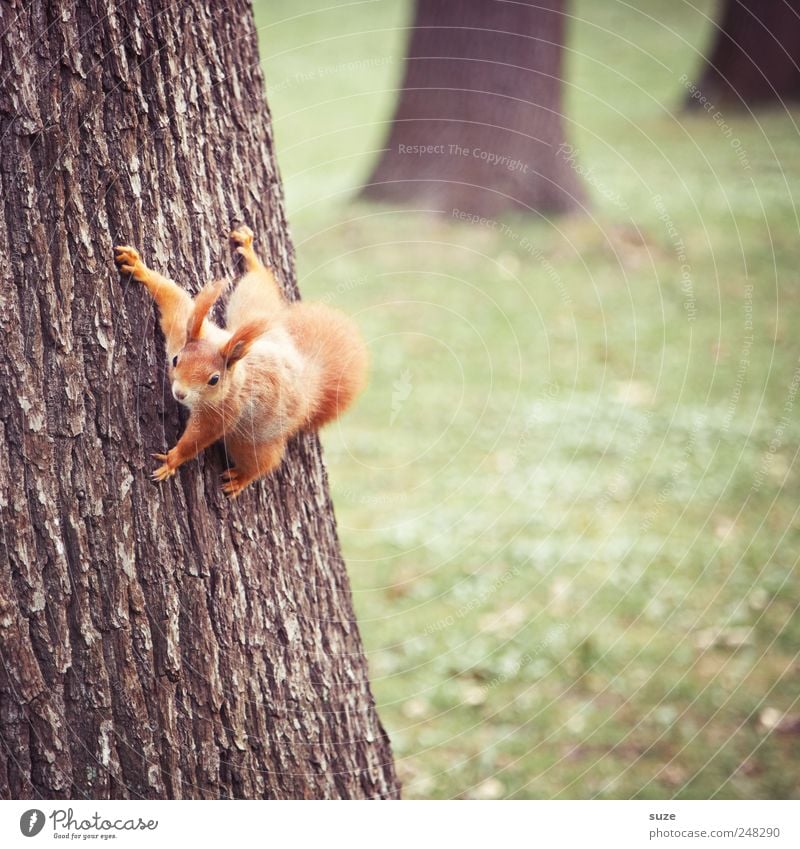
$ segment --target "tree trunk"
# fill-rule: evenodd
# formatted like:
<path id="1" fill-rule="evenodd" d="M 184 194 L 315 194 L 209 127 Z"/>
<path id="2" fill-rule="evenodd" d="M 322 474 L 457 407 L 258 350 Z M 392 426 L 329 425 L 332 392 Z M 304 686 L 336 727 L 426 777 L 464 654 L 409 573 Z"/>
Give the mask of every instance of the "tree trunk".
<path id="1" fill-rule="evenodd" d="M 697 86 L 708 102 L 716 105 L 742 108 L 787 100 L 796 100 L 800 95 L 800 0 L 727 0 L 708 62 L 705 66 Z M 696 97 L 689 96 L 686 101 L 687 108 L 701 108 L 702 102 Z"/>
<path id="2" fill-rule="evenodd" d="M 565 148 L 561 100 L 561 71 L 564 28 L 563 0 L 510 2 L 462 0 L 418 0 L 401 93 L 385 149 L 363 192 L 364 197 L 388 202 L 421 204 L 451 215 L 454 210 L 491 217 L 505 210 L 563 212 L 577 208 L 585 196 Z"/>
<path id="3" fill-rule="evenodd" d="M 0 13 L 0 251 L 2 255 L 0 371 L 0 504 L 3 534 L 0 538 L 0 796 L 49 798 L 394 797 L 398 793 L 388 741 L 376 715 L 316 437 L 297 438 L 279 472 L 229 504 L 220 491 L 221 456 L 208 452 L 164 486 L 149 483 L 150 453 L 174 444 L 182 428 L 165 376 L 163 344 L 149 295 L 114 270 L 112 245 L 136 244 L 149 264 L 191 287 L 234 270 L 226 234 L 235 220 L 250 223 L 288 291 L 296 296 L 293 251 L 287 230 L 252 16 L 248 0 L 199 0 L 65 4 L 1 1 Z"/>

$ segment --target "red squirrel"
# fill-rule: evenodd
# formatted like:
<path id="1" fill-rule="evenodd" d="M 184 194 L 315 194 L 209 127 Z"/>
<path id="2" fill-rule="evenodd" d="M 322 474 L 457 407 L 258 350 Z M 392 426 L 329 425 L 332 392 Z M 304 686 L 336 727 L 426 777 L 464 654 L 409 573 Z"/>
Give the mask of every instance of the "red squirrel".
<path id="1" fill-rule="evenodd" d="M 176 445 L 165 454 L 152 455 L 163 463 L 152 474 L 153 481 L 163 481 L 174 475 L 178 467 L 221 439 L 235 466 L 224 473 L 222 490 L 230 497 L 237 497 L 248 484 L 274 470 L 281 462 L 289 437 L 301 430 L 316 430 L 335 419 L 350 405 L 366 383 L 367 349 L 354 323 L 341 312 L 320 303 L 286 302 L 271 270 L 260 261 L 253 248 L 254 231 L 243 225 L 229 234 L 244 262 L 245 272 L 231 296 L 226 311 L 226 329 L 218 327 L 207 315 L 225 287 L 223 282 L 208 283 L 193 300 L 184 289 L 144 265 L 137 250 L 128 246 L 114 247 L 120 270 L 144 284 L 159 308 L 174 398 L 190 410 L 189 422 Z"/>

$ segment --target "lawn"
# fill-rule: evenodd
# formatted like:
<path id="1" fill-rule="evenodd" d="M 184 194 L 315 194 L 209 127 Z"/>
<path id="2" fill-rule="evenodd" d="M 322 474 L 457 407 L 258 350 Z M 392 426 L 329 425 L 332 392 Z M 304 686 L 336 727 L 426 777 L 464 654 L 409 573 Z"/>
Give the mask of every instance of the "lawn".
<path id="1" fill-rule="evenodd" d="M 593 202 L 589 214 L 564 218 L 510 217 L 500 229 L 360 202 L 354 197 L 381 146 L 395 99 L 412 7 L 398 2 L 323 3 L 259 1 L 256 8 L 270 106 L 304 297 L 328 300 L 357 318 L 372 351 L 372 383 L 357 408 L 323 436 L 341 536 L 380 713 L 391 738 L 407 798 L 797 798 L 800 794 L 800 732 L 789 727 L 800 712 L 798 404 L 800 380 L 800 273 L 797 260 L 798 111 L 687 116 L 678 109 L 709 40 L 714 4 L 582 2 L 571 3 L 565 70 L 568 134 Z"/>

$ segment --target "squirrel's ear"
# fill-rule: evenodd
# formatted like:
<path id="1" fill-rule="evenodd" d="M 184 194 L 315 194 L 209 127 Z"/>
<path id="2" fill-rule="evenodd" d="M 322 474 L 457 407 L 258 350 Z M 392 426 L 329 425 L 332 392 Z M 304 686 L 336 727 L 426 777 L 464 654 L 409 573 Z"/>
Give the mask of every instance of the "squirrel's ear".
<path id="1" fill-rule="evenodd" d="M 263 319 L 244 324 L 237 328 L 231 337 L 219 351 L 228 368 L 243 358 L 257 338 L 264 334 L 267 329 L 268 325 Z"/>
<path id="2" fill-rule="evenodd" d="M 187 326 L 187 341 L 199 338 L 204 320 L 212 307 L 221 294 L 225 285 L 225 281 L 214 281 L 205 285 L 195 297 L 194 302 L 193 310 L 189 318 Z"/>

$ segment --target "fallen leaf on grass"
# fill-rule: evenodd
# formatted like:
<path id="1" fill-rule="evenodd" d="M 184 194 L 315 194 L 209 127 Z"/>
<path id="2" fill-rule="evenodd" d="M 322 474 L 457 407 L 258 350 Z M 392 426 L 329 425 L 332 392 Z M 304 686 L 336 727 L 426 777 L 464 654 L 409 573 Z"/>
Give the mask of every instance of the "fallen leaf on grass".
<path id="1" fill-rule="evenodd" d="M 717 629 L 711 628 L 701 630 L 695 633 L 694 641 L 697 648 L 704 651 L 712 648 L 735 649 L 754 644 L 752 629 L 745 627 L 730 627 L 732 628 Z"/>
<path id="2" fill-rule="evenodd" d="M 785 713 L 776 708 L 766 707 L 761 712 L 759 716 L 759 724 L 765 731 L 786 734 L 800 734 L 800 715 Z"/>
<path id="3" fill-rule="evenodd" d="M 470 794 L 473 798 L 480 799 L 496 799 L 501 797 L 504 791 L 504 787 L 501 781 L 495 778 L 489 778 L 477 786 L 474 791 Z"/>

